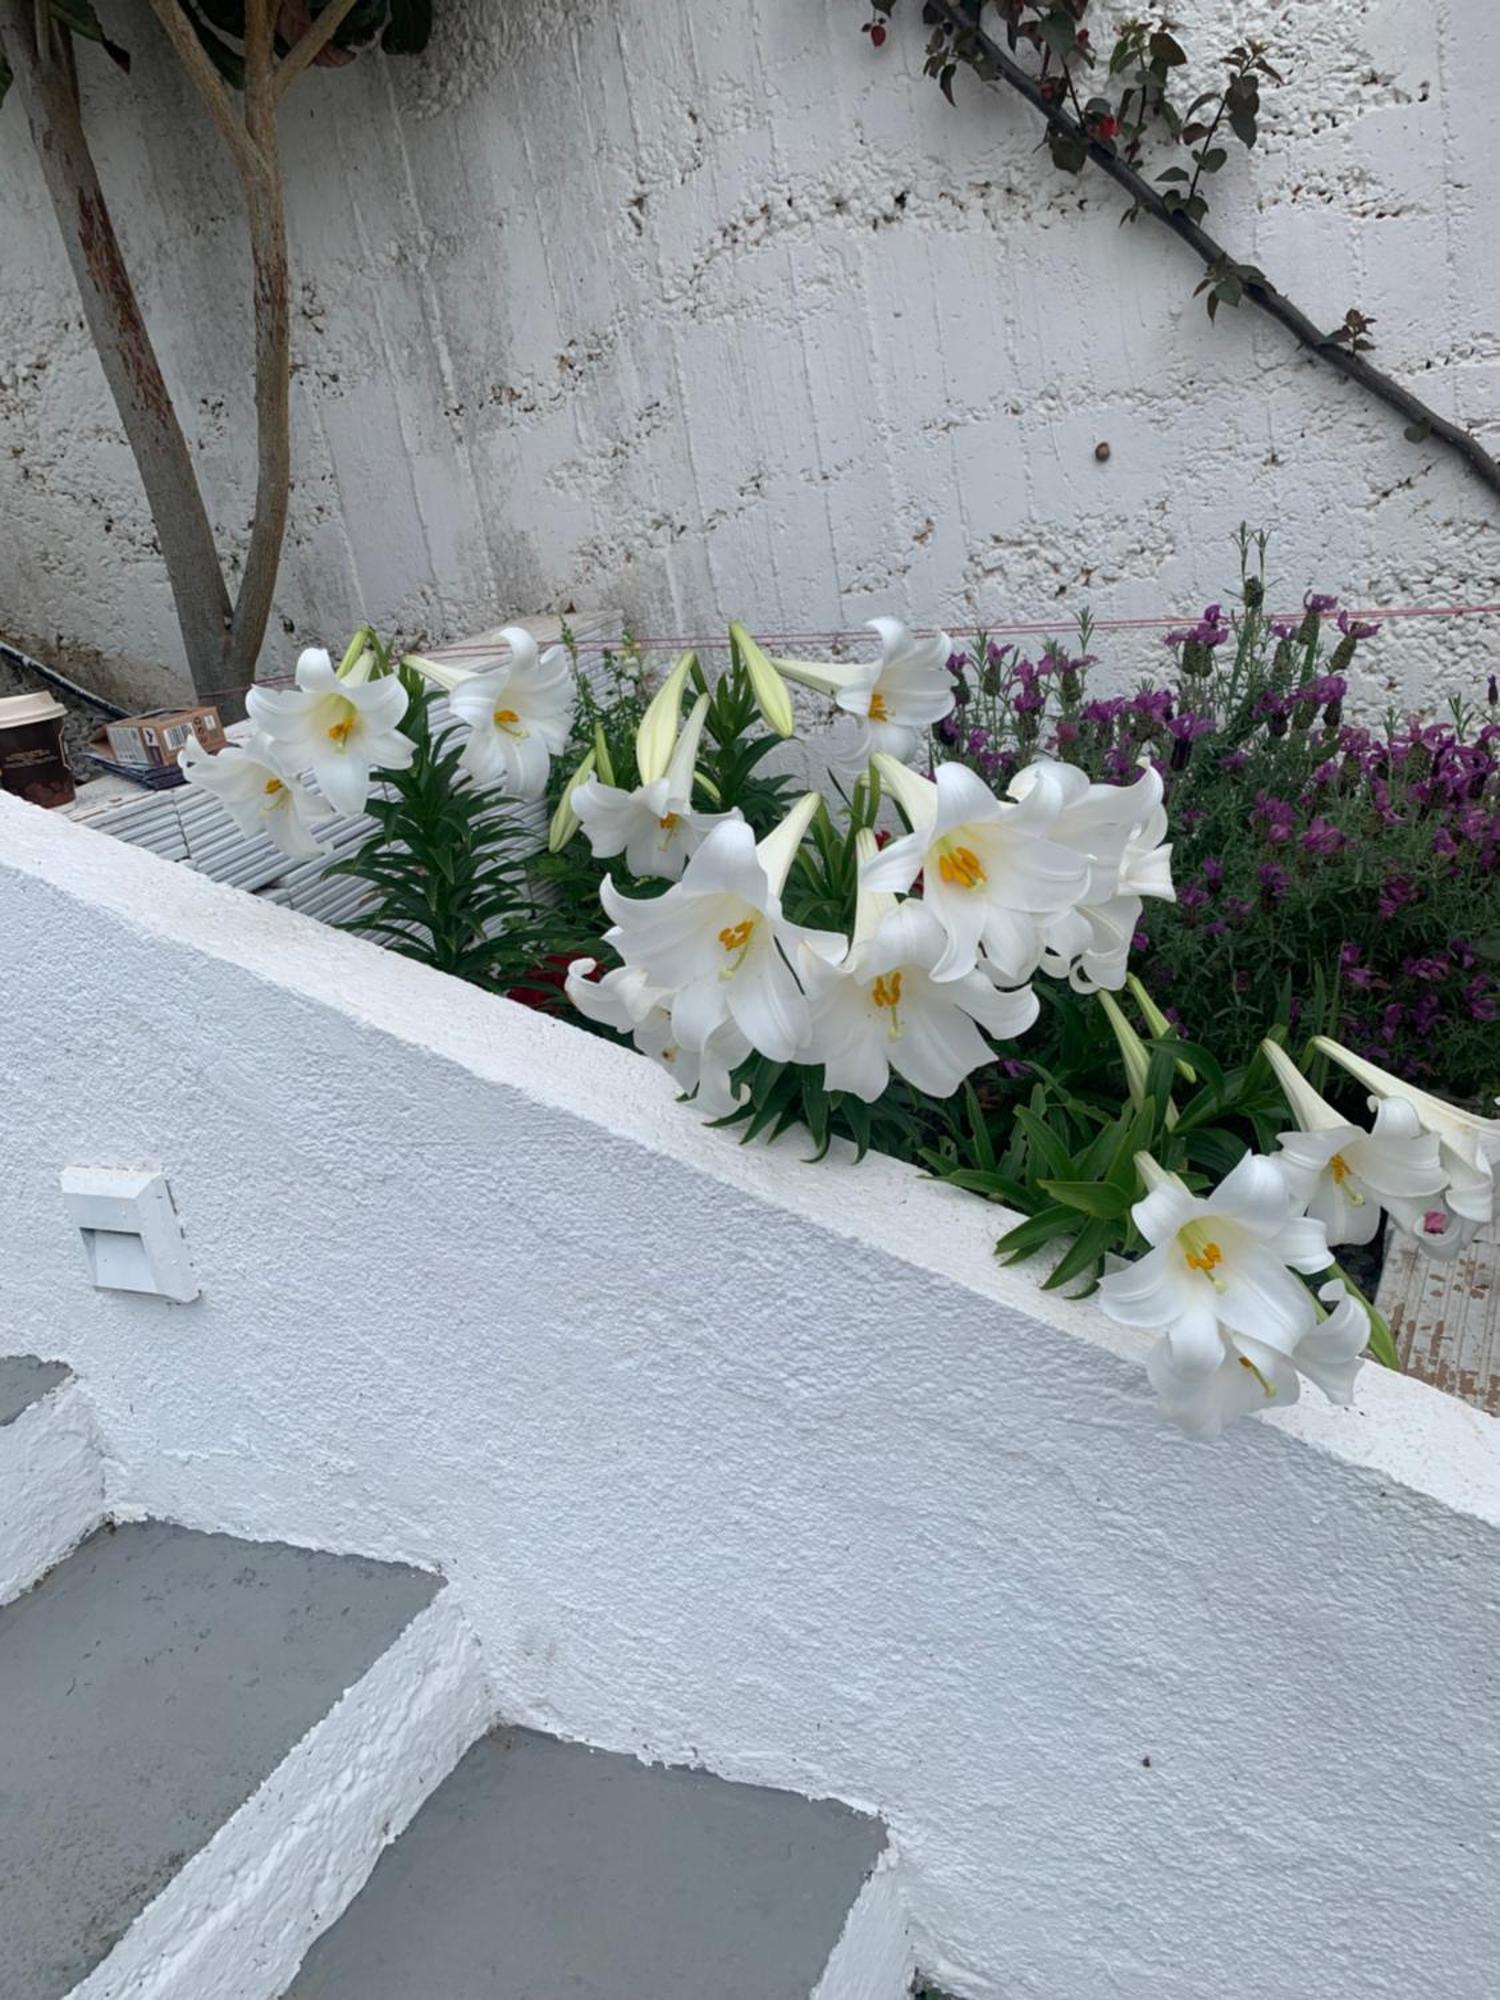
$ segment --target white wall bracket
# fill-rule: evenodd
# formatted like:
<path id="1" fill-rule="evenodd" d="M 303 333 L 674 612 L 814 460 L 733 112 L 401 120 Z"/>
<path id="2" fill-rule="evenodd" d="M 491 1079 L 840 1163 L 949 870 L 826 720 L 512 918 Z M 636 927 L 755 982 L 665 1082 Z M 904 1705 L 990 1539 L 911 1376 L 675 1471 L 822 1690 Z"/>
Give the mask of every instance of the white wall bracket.
<path id="1" fill-rule="evenodd" d="M 98 1288 L 151 1294 L 187 1304 L 198 1297 L 200 1290 L 166 1178 L 159 1169 L 69 1166 L 62 1171 L 61 1182 L 65 1208 L 81 1234 L 93 1284 Z"/>

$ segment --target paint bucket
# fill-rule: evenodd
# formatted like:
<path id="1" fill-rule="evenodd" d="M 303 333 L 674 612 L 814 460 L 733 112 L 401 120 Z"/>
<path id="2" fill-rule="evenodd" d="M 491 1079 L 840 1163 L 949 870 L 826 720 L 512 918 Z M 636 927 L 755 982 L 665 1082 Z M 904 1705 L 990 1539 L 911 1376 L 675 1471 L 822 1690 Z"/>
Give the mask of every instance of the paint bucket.
<path id="1" fill-rule="evenodd" d="M 49 692 L 41 691 L 0 699 L 0 789 L 43 807 L 60 807 L 72 803 L 75 797 L 74 782 L 63 752 L 63 727 L 67 711 Z"/>

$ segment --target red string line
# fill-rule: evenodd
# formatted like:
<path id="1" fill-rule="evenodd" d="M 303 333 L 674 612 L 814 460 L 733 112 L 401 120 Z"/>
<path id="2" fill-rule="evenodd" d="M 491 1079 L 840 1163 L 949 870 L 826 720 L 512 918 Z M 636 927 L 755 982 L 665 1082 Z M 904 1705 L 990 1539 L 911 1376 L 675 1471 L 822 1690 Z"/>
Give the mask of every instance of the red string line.
<path id="1" fill-rule="evenodd" d="M 1348 611 L 1350 621 L 1378 622 L 1500 614 L 1500 602 L 1425 606 L 1383 606 Z M 1050 620 L 987 623 L 983 625 L 912 628 L 923 636 L 944 628 L 952 638 L 1047 636 L 1077 630 L 1077 616 Z M 862 628 L 791 632 L 758 631 L 754 635 L 761 645 L 787 653 L 793 648 L 830 647 L 853 641 L 872 644 L 873 634 Z M 631 643 L 637 648 L 679 652 L 688 648 L 727 651 L 730 645 L 726 632 L 703 634 L 631 634 Z M 1201 612 L 1168 617 L 1099 618 L 1090 622 L 1092 632 L 1167 632 L 1195 625 Z M 426 655 L 444 661 L 493 656 L 500 650 L 497 640 L 484 643 L 463 643 L 427 648 Z M 579 645 L 582 653 L 620 649 L 623 642 L 591 638 Z M 1303 606 L 1284 613 L 1267 615 L 1276 622 L 1299 623 L 1304 615 Z"/>

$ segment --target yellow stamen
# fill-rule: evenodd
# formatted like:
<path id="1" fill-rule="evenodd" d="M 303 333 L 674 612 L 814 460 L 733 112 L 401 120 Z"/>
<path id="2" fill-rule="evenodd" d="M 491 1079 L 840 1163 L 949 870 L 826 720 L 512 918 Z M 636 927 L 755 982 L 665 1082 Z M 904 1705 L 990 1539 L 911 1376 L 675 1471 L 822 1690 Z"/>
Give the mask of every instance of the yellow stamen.
<path id="1" fill-rule="evenodd" d="M 1211 1222 L 1207 1220 L 1184 1225 L 1178 1232 L 1177 1241 L 1188 1268 L 1207 1277 L 1217 1292 L 1223 1293 L 1227 1288 L 1224 1280 L 1217 1275 L 1218 1268 L 1224 1261 L 1221 1245 L 1209 1238 L 1208 1232 Z"/>
<path id="2" fill-rule="evenodd" d="M 520 718 L 517 712 L 509 708 L 497 708 L 493 713 L 493 721 L 496 727 L 517 738 L 525 738 L 529 732 L 519 726 Z"/>
<path id="3" fill-rule="evenodd" d="M 875 692 L 870 695 L 868 713 L 869 719 L 873 721 L 885 722 L 889 719 L 886 699 L 882 694 Z"/>
<path id="4" fill-rule="evenodd" d="M 286 789 L 283 781 L 273 776 L 266 781 L 264 788 L 265 796 L 272 797 Z"/>
<path id="5" fill-rule="evenodd" d="M 1352 1171 L 1347 1161 L 1341 1153 L 1335 1153 L 1329 1161 L 1329 1167 L 1336 1183 L 1341 1186 L 1349 1176 Z"/>
<path id="6" fill-rule="evenodd" d="M 670 835 L 674 832 L 680 823 L 680 816 L 672 811 L 660 817 L 658 823 L 660 829 Z"/>
<path id="7" fill-rule="evenodd" d="M 888 1009 L 890 1014 L 889 1033 L 892 1039 L 899 1038 L 902 1033 L 898 1008 L 902 999 L 903 976 L 900 970 L 876 977 L 871 990 L 871 999 L 877 1008 Z"/>
<path id="8" fill-rule="evenodd" d="M 346 744 L 355 726 L 355 717 L 352 713 L 328 728 L 327 735 L 330 741 L 340 745 Z"/>
<path id="9" fill-rule="evenodd" d="M 719 930 L 718 940 L 726 954 L 730 956 L 731 962 L 720 970 L 720 979 L 727 979 L 737 972 L 749 949 L 755 928 L 755 919 L 747 919 Z"/>
<path id="10" fill-rule="evenodd" d="M 984 883 L 988 879 L 979 858 L 972 849 L 962 845 L 946 846 L 939 853 L 939 874 L 947 885 L 971 889 Z"/>
<path id="11" fill-rule="evenodd" d="M 1242 1355 L 1238 1357 L 1240 1366 L 1252 1373 L 1260 1384 L 1266 1396 L 1273 1399 L 1275 1395 L 1274 1387 L 1257 1366 L 1247 1357 Z"/>

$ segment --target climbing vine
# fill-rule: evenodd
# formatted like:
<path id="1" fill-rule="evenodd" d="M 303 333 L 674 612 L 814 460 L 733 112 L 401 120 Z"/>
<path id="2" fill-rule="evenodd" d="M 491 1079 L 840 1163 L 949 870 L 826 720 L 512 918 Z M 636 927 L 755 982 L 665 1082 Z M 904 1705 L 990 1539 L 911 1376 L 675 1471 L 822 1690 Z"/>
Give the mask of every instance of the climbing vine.
<path id="1" fill-rule="evenodd" d="M 951 103 L 958 69 L 966 66 L 984 83 L 1021 95 L 1045 121 L 1044 142 L 1057 169 L 1076 176 L 1093 164 L 1131 197 L 1122 222 L 1147 216 L 1167 227 L 1199 258 L 1205 273 L 1196 288 L 1213 320 L 1221 307 L 1248 303 L 1278 322 L 1303 348 L 1406 419 L 1405 436 L 1414 444 L 1433 439 L 1456 453 L 1491 490 L 1500 495 L 1500 466 L 1469 431 L 1447 419 L 1369 361 L 1373 319 L 1352 306 L 1338 325 L 1327 331 L 1277 289 L 1261 269 L 1236 257 L 1205 230 L 1211 182 L 1229 164 L 1231 144 L 1253 148 L 1259 136 L 1263 89 L 1283 82 L 1263 42 L 1243 40 L 1226 53 L 1217 84 L 1182 103 L 1178 85 L 1189 56 L 1167 23 L 1123 22 L 1107 54 L 1094 46 L 1088 21 L 1094 0 L 988 0 L 1001 39 L 980 26 L 985 0 L 923 0 L 921 14 L 930 31 L 924 67 Z M 880 48 L 900 0 L 867 0 L 869 41 Z"/>

